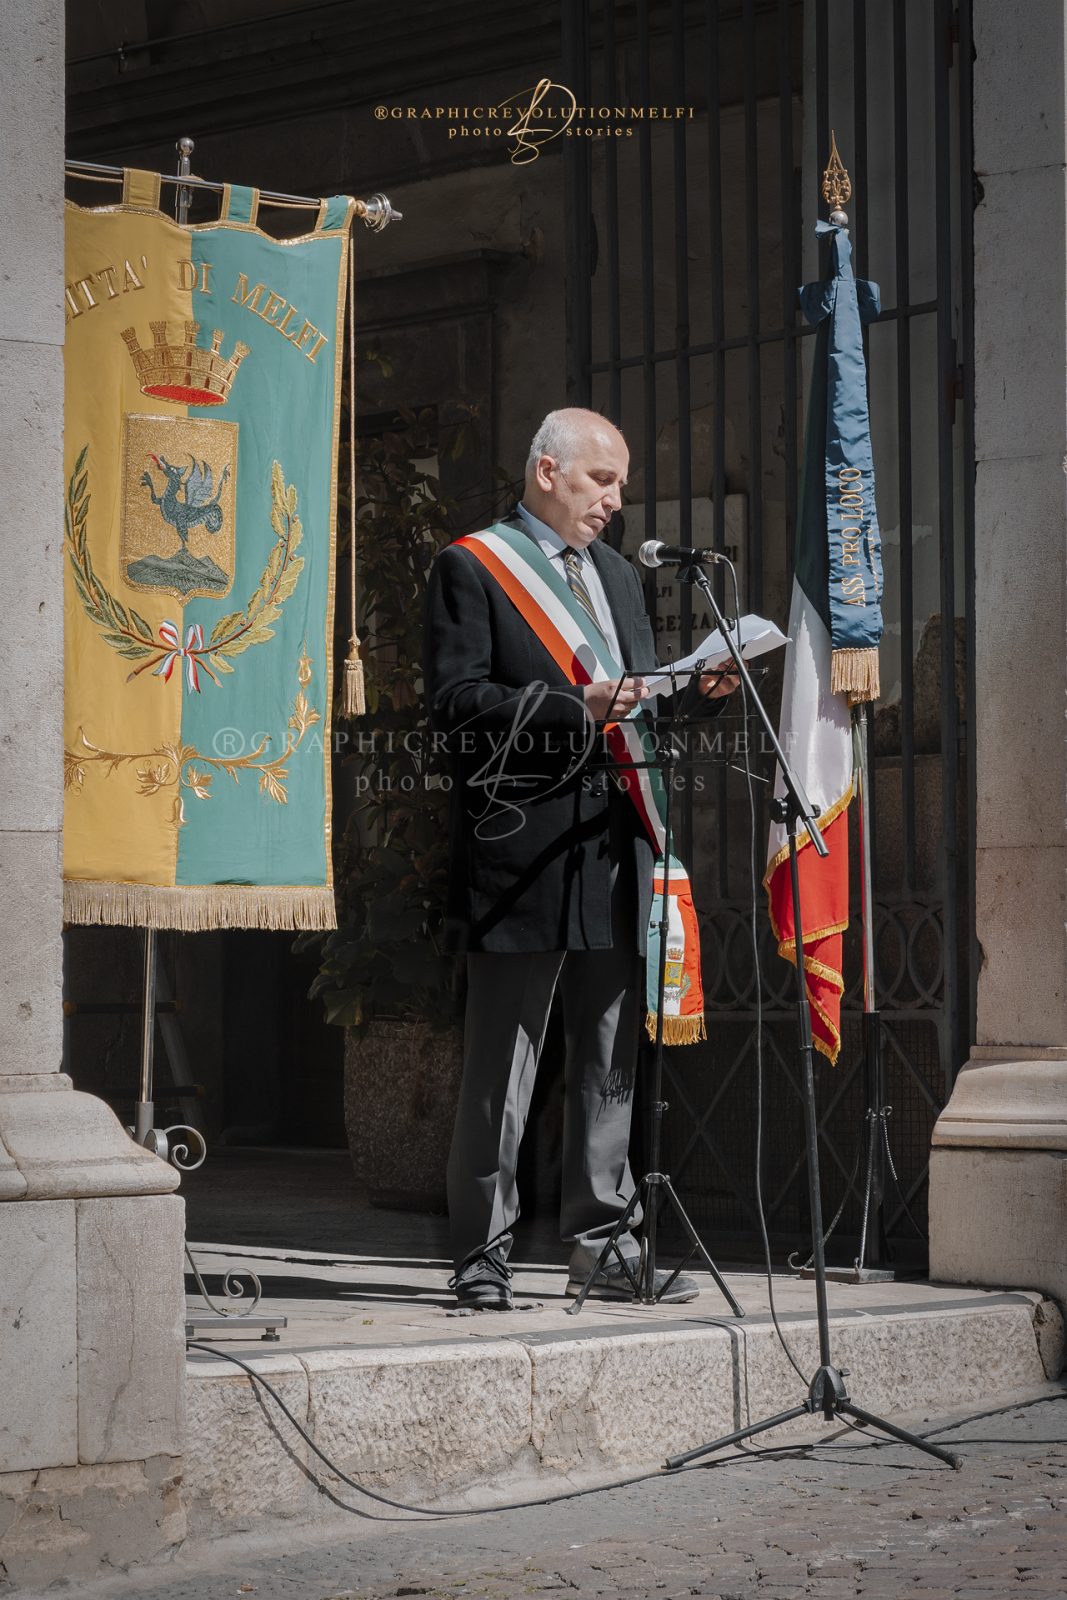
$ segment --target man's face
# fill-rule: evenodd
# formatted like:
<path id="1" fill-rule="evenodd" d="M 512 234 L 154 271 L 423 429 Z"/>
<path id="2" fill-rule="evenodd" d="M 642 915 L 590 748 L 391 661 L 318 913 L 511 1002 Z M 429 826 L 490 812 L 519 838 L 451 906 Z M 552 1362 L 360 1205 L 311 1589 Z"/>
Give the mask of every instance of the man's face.
<path id="1" fill-rule="evenodd" d="M 572 548 L 583 549 L 593 543 L 622 504 L 621 493 L 627 478 L 629 454 L 623 438 L 612 428 L 594 426 L 582 431 L 574 455 L 565 467 L 546 455 L 538 464 L 537 480 L 547 499 L 544 518 Z"/>

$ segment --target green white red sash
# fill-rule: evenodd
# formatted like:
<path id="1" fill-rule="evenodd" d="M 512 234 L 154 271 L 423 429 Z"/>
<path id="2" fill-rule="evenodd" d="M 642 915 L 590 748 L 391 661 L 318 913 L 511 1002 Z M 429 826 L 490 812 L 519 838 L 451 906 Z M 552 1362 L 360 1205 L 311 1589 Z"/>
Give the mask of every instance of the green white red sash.
<path id="1" fill-rule="evenodd" d="M 646 966 L 646 1026 L 650 1038 L 655 1038 L 659 979 L 659 927 L 664 889 L 667 895 L 667 955 L 662 1037 L 667 1044 L 694 1043 L 706 1037 L 700 966 L 699 932 L 688 876 L 674 855 L 665 862 L 665 792 L 659 770 L 642 764 L 649 758 L 643 736 L 651 730 L 643 712 L 637 707 L 633 714 L 605 728 L 606 743 L 618 767 L 621 780 L 656 851 Z M 576 685 L 620 679 L 625 669 L 612 658 L 604 639 L 573 596 L 564 575 L 528 535 L 500 524 L 456 541 L 489 571 L 569 682 Z"/>

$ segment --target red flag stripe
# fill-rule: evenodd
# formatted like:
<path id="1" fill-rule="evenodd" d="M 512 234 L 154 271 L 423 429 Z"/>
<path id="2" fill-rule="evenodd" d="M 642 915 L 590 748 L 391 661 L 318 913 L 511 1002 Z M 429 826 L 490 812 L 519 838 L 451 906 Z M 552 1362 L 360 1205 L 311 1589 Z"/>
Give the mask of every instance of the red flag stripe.
<path id="1" fill-rule="evenodd" d="M 840 1050 L 840 1002 L 844 987 L 842 971 L 843 933 L 848 924 L 848 806 L 852 796 L 852 786 L 818 821 L 830 854 L 825 858 L 818 857 L 805 833 L 798 844 L 798 872 L 803 920 L 805 984 L 810 1004 L 814 1045 L 834 1063 Z M 765 876 L 771 922 L 781 956 L 796 965 L 795 923 L 788 852 L 778 851 Z"/>

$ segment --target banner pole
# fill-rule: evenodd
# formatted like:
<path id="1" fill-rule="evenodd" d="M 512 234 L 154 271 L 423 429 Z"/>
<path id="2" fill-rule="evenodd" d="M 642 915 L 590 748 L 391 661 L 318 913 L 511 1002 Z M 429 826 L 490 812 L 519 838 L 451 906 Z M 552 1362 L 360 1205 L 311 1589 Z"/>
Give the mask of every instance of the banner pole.
<path id="1" fill-rule="evenodd" d="M 164 1131 L 155 1129 L 154 1084 L 154 1051 L 157 989 L 157 930 L 146 926 L 144 934 L 144 950 L 141 1049 L 139 1084 L 139 1097 L 135 1105 L 132 1135 L 136 1142 L 149 1148 L 166 1159 L 169 1142 L 167 1136 L 171 1132 L 192 1133 L 203 1147 L 193 1165 L 199 1166 L 206 1155 L 206 1148 L 197 1129 L 182 1127 Z M 179 153 L 177 176 L 182 177 L 190 174 L 194 140 L 183 135 L 175 145 Z M 190 198 L 189 190 L 180 186 L 175 193 L 175 220 L 181 226 L 187 221 Z"/>
<path id="2" fill-rule="evenodd" d="M 191 158 L 194 147 L 194 140 L 184 135 L 176 144 L 179 155 L 177 175 L 183 177 L 191 175 Z M 181 186 L 176 190 L 175 217 L 178 224 L 183 226 L 187 223 L 191 192 L 189 188 Z"/>
<path id="3" fill-rule="evenodd" d="M 884 1217 L 884 1156 L 888 1149 L 887 1117 L 890 1109 L 885 1103 L 884 1043 L 876 995 L 873 867 L 871 807 L 871 770 L 869 746 L 869 701 L 854 705 L 851 713 L 860 829 L 862 902 L 861 909 L 864 984 L 863 1027 L 866 1165 L 861 1232 L 854 1271 L 848 1275 L 852 1281 L 891 1281 L 896 1275 L 887 1265 Z M 871 1241 L 871 1265 L 865 1264 L 869 1236 Z"/>
<path id="4" fill-rule="evenodd" d="M 163 1129 L 155 1128 L 154 1083 L 154 1047 L 156 1018 L 158 950 L 156 928 L 145 927 L 140 1081 L 131 1134 L 136 1142 L 145 1146 L 182 1173 L 197 1169 L 207 1157 L 207 1146 L 201 1130 L 182 1123 Z M 201 1314 L 186 1312 L 186 1338 L 202 1328 L 223 1325 L 237 1316 L 244 1324 L 263 1328 L 263 1338 L 278 1340 L 278 1328 L 287 1325 L 285 1316 L 251 1318 L 262 1297 L 262 1283 L 251 1268 L 228 1274 L 222 1290 L 231 1305 L 218 1304 L 207 1292 L 197 1263 L 186 1242 L 184 1252 L 200 1293 L 211 1311 Z M 179 178 L 190 175 L 194 140 L 184 136 L 177 141 Z M 179 185 L 175 197 L 175 221 L 181 226 L 187 222 L 191 195 L 188 189 Z"/>
<path id="5" fill-rule="evenodd" d="M 355 215 L 371 232 L 381 232 L 392 223 L 403 220 L 403 214 L 394 208 L 386 195 L 376 192 L 367 198 L 355 200 Z M 67 175 L 89 181 L 122 183 L 124 168 L 110 165 L 69 159 L 64 163 Z M 263 189 L 259 191 L 261 204 L 289 208 L 318 210 L 322 199 Z M 189 170 L 176 175 L 160 174 L 161 183 L 179 185 L 189 197 L 195 189 L 223 194 L 225 183 L 193 176 Z M 180 181 L 188 177 L 187 185 Z"/>
<path id="6" fill-rule="evenodd" d="M 348 654 L 343 667 L 341 715 L 349 719 L 363 715 L 366 709 L 364 671 L 357 628 L 356 540 L 357 536 L 356 475 L 356 437 L 355 406 L 356 380 L 354 239 L 350 229 L 348 244 L 348 339 L 349 475 L 349 524 L 350 630 Z"/>

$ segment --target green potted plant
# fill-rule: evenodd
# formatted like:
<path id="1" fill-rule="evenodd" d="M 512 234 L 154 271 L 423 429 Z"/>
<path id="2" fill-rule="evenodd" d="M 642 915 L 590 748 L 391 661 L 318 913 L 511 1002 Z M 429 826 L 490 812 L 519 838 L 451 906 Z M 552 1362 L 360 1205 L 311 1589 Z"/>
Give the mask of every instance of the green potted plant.
<path id="1" fill-rule="evenodd" d="M 446 1162 L 461 1068 L 462 1000 L 457 963 L 444 951 L 443 932 L 447 880 L 448 796 L 444 767 L 434 756 L 424 708 L 421 660 L 423 598 L 431 561 L 452 536 L 456 511 L 427 465 L 447 452 L 456 458 L 469 446 L 475 421 L 471 415 L 439 436 L 433 412 L 398 412 L 396 426 L 362 440 L 358 448 L 357 549 L 367 713 L 348 727 L 348 752 L 340 762 L 335 781 L 335 871 L 339 925 L 335 933 L 302 940 L 319 944 L 320 968 L 309 993 L 322 999 L 328 1020 L 346 1028 L 344 1100 L 346 1129 L 355 1168 L 373 1203 L 408 1209 L 443 1209 Z"/>

